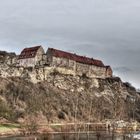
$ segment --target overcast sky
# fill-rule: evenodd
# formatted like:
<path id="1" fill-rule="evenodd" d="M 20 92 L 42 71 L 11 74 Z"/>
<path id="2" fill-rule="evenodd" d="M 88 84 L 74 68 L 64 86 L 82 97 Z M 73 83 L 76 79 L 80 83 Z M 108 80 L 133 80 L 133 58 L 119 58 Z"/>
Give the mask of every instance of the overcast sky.
<path id="1" fill-rule="evenodd" d="M 138 88 L 140 85 L 140 17 L 140 0 L 0 0 L 0 50 L 14 51 L 18 54 L 24 47 L 28 47 L 36 45 L 43 45 L 46 51 L 48 47 L 56 48 L 95 58 L 101 59 L 106 64 L 111 65 L 114 70 L 114 75 L 119 75 L 124 81 L 128 81 Z"/>

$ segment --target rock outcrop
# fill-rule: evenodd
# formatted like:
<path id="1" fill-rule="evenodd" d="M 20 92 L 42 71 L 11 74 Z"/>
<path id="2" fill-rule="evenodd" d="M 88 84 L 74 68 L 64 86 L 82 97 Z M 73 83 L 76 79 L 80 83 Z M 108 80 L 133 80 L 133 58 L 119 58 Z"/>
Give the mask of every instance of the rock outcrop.
<path id="1" fill-rule="evenodd" d="M 0 107 L 4 109 L 0 111 L 0 116 L 1 116 L 7 119 L 18 120 L 25 117 L 30 114 L 38 113 L 44 116 L 48 122 L 72 122 L 76 120 L 86 122 L 92 121 L 90 122 L 105 120 L 105 119 L 126 120 L 136 119 L 139 120 L 139 111 L 140 113 L 139 106 L 140 96 L 132 86 L 122 82 L 119 78 L 108 78 L 106 79 L 88 78 L 86 76 L 78 77 L 80 76 L 75 77 L 71 75 L 67 75 L 63 74 L 57 72 L 49 74 L 46 80 L 36 83 L 32 83 L 29 79 L 25 79 L 28 77 L 28 73 L 25 72 L 23 77 L 0 78 L 1 83 L 0 86 Z"/>

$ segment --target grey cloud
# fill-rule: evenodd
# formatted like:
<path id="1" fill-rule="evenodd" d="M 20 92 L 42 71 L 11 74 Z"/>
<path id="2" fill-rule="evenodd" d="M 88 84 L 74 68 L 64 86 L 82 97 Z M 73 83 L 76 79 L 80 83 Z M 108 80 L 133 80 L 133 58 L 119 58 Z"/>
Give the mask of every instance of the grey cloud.
<path id="1" fill-rule="evenodd" d="M 124 66 L 122 67 L 116 67 L 112 69 L 117 72 L 118 72 L 123 74 L 127 72 L 131 72 L 134 71 L 130 68 Z"/>
<path id="2" fill-rule="evenodd" d="M 128 67 L 122 66 L 124 67 L 119 67 L 113 68 L 114 71 L 116 76 L 121 76 L 121 78 L 125 83 L 126 81 L 131 83 L 133 85 L 138 88 L 139 86 L 139 82 L 140 82 L 139 78 L 139 74 L 140 66 L 130 67 L 132 68 Z"/>
<path id="3" fill-rule="evenodd" d="M 113 68 L 120 67 L 127 67 L 131 71 L 123 70 L 128 72 L 124 75 L 122 70 L 115 70 L 115 74 L 122 76 L 124 80 L 130 80 L 138 86 L 140 81 L 138 78 L 140 74 L 140 56 L 139 58 L 140 50 L 140 13 L 140 0 L 85 0 L 73 0 L 69 1 L 65 0 L 29 0 L 5 0 L 1 1 L 0 10 L 0 50 L 16 51 L 18 54 L 24 47 L 36 45 L 43 45 L 47 50 L 47 47 L 53 47 L 67 51 L 69 51 L 83 55 L 101 59 L 103 60 L 105 64 L 110 64 Z"/>

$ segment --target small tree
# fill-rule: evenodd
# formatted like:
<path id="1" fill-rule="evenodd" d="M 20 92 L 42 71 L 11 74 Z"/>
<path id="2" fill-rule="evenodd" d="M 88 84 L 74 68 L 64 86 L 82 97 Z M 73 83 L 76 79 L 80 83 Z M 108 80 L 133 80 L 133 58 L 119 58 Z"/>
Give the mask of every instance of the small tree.
<path id="1" fill-rule="evenodd" d="M 25 120 L 23 124 L 21 124 L 21 128 L 23 128 L 23 133 L 26 134 L 33 134 L 37 133 L 38 127 L 39 129 L 38 116 L 37 118 L 35 114 L 30 115 L 26 116 Z"/>
<path id="2" fill-rule="evenodd" d="M 12 112 L 9 107 L 8 104 L 4 101 L 0 100 L 0 117 L 7 118 L 5 119 L 10 119 L 11 117 Z"/>

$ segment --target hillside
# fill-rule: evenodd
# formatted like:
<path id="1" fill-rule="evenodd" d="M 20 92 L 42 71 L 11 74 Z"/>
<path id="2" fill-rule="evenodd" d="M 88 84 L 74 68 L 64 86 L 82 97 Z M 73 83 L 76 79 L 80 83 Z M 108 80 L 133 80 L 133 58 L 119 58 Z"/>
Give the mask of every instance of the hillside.
<path id="1" fill-rule="evenodd" d="M 35 83 L 33 83 L 25 78 L 14 77 L 8 78 L 0 78 L 0 114 L 1 118 L 4 118 L 11 121 L 16 122 L 20 120 L 24 120 L 27 116 L 31 115 L 35 115 L 45 121 L 50 122 L 72 122 L 76 120 L 86 122 L 92 121 L 90 122 L 101 121 L 106 119 L 117 120 L 124 120 L 128 121 L 135 118 L 139 121 L 140 111 L 139 107 L 140 99 L 140 95 L 136 92 L 135 88 L 128 83 L 123 83 L 120 78 L 116 77 L 112 78 L 101 79 L 95 78 L 89 78 L 84 75 L 80 77 L 76 76 L 66 75 L 58 73 L 52 73 L 48 76 L 47 80 Z"/>

